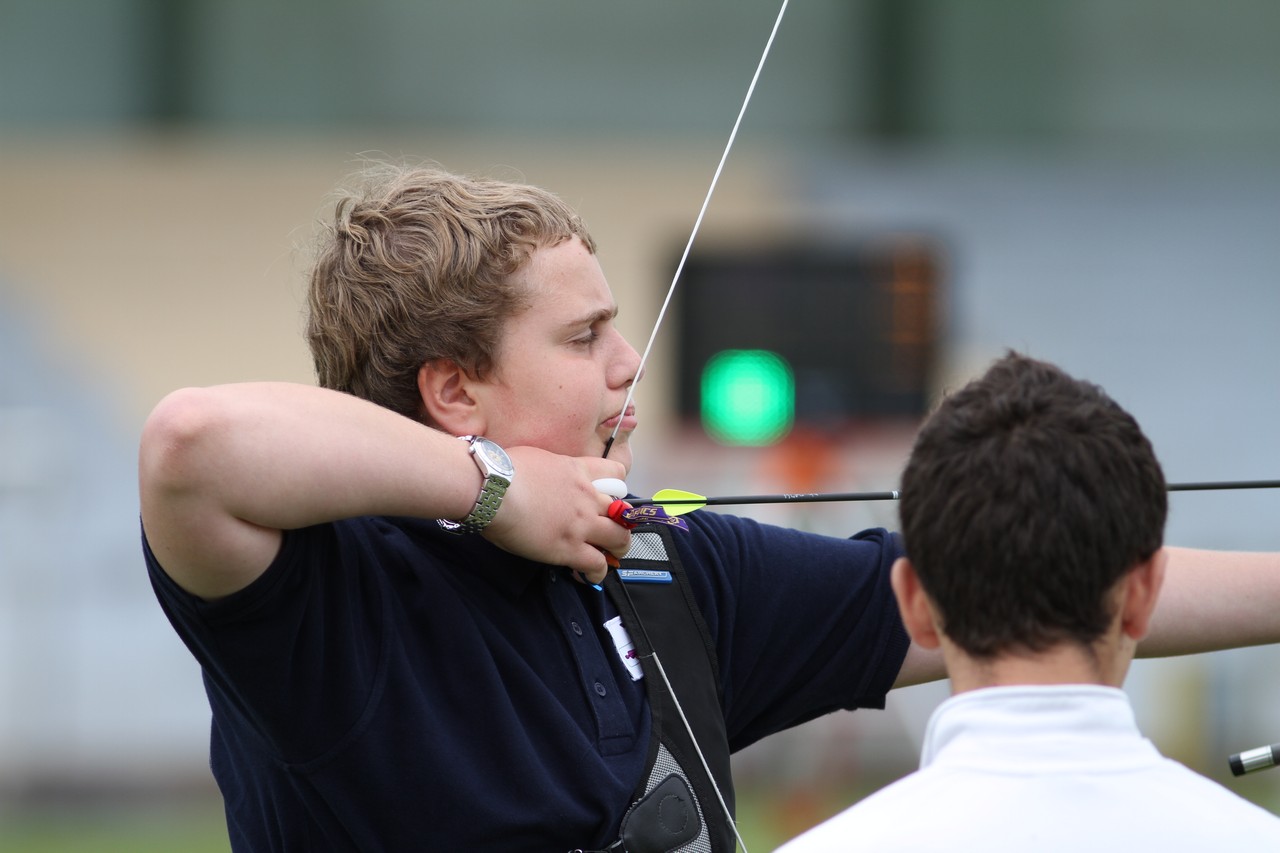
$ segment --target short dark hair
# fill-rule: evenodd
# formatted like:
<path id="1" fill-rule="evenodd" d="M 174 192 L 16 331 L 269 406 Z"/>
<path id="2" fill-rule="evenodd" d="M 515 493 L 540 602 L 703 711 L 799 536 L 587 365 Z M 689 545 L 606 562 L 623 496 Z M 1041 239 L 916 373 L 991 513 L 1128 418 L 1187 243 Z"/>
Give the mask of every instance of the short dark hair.
<path id="1" fill-rule="evenodd" d="M 1167 492 L 1163 473 L 1150 443 L 1135 420 L 1096 385 L 1073 378 L 1055 366 L 1010 352 L 978 379 L 945 398 L 920 431 L 903 476 L 900 506 L 905 546 L 923 588 L 937 607 L 945 635 L 968 654 L 981 660 L 1012 651 L 1041 651 L 1065 641 L 1087 646 L 1100 637 L 1112 618 L 1110 592 L 1121 578 L 1160 549 L 1167 512 Z"/>

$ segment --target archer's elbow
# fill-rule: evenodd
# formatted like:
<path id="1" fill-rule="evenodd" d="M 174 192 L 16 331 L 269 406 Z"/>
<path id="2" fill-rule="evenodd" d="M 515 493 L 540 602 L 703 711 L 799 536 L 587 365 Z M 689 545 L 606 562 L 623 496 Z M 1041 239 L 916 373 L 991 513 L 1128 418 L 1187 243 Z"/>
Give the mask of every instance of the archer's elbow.
<path id="1" fill-rule="evenodd" d="M 215 452 L 212 447 L 221 422 L 215 395 L 203 388 L 187 388 L 170 393 L 154 408 L 144 424 L 139 447 L 139 482 L 144 508 L 149 499 L 159 499 L 194 488 L 209 471 Z"/>

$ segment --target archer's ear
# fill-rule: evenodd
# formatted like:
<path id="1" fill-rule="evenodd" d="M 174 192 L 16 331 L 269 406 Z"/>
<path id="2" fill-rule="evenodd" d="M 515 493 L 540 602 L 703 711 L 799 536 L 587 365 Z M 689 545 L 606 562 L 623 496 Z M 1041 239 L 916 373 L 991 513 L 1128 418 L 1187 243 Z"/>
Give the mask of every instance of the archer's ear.
<path id="1" fill-rule="evenodd" d="M 906 630 L 914 643 L 924 649 L 934 649 L 940 646 L 940 636 L 933 610 L 912 563 L 907 557 L 899 557 L 891 568 L 891 583 Z"/>
<path id="2" fill-rule="evenodd" d="M 469 394 L 470 379 L 462 368 L 450 359 L 439 359 L 424 363 L 418 371 L 417 383 L 427 423 L 453 435 L 485 435 L 485 426 L 477 401 Z"/>
<path id="3" fill-rule="evenodd" d="M 1162 547 L 1147 561 L 1132 569 L 1124 578 L 1124 597 L 1121 607 L 1121 630 L 1136 642 L 1147 635 L 1165 575 L 1167 552 Z"/>

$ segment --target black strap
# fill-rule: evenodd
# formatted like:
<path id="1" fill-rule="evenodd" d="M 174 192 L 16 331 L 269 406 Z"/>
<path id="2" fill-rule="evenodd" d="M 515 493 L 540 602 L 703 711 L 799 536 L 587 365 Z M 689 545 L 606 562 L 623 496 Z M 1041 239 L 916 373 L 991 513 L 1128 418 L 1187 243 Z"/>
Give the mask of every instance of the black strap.
<path id="1" fill-rule="evenodd" d="M 736 849 L 736 836 L 715 792 L 717 788 L 731 811 L 735 803 L 716 652 L 667 528 L 656 525 L 637 528 L 633 535 L 644 533 L 661 536 L 668 560 L 623 559 L 622 569 L 637 568 L 671 572 L 672 583 L 624 583 L 617 572 L 610 573 L 603 584 L 620 613 L 640 657 L 652 719 L 652 733 L 646 772 L 632 798 L 638 805 L 645 797 L 661 743 L 683 771 L 706 821 L 712 851 L 731 853 Z M 655 651 L 694 733 L 702 754 L 715 777 L 714 787 L 654 660 Z"/>

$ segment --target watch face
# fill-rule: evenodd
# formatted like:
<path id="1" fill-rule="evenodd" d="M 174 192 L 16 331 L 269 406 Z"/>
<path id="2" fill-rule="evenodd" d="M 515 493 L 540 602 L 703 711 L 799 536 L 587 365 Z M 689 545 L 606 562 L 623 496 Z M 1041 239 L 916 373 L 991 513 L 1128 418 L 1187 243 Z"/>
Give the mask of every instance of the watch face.
<path id="1" fill-rule="evenodd" d="M 490 440 L 481 438 L 475 441 L 473 446 L 476 452 L 481 455 L 491 468 L 497 473 L 509 479 L 514 473 L 512 464 L 506 452 L 498 445 Z"/>

